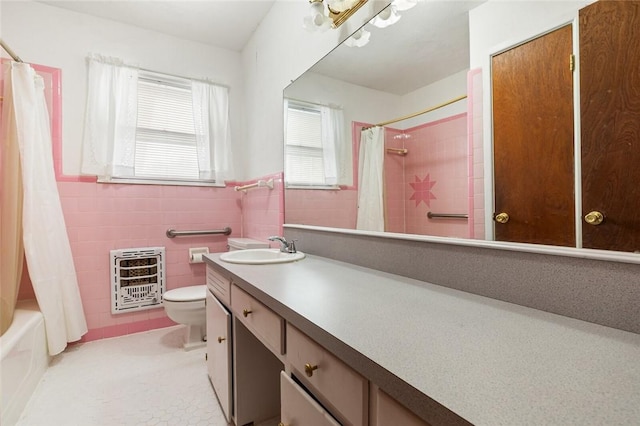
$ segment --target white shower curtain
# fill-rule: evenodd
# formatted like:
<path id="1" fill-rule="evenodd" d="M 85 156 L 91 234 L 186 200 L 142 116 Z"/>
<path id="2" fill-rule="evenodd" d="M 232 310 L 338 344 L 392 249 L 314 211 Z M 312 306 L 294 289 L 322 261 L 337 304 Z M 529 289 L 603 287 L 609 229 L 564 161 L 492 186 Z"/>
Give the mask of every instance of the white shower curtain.
<path id="1" fill-rule="evenodd" d="M 4 100 L 4 107 L 14 107 L 15 121 L 9 137 L 17 138 L 20 151 L 24 193 L 23 216 L 23 229 L 24 247 L 29 273 L 37 300 L 44 317 L 49 352 L 52 356 L 63 351 L 68 342 L 77 341 L 88 331 L 81 300 L 72 256 L 54 174 L 51 139 L 47 109 L 43 91 L 44 85 L 42 78 L 38 76 L 30 65 L 22 63 L 12 63 L 6 84 L 11 84 L 10 96 Z"/>
<path id="2" fill-rule="evenodd" d="M 380 127 L 374 127 L 362 131 L 361 136 L 359 152 L 358 197 L 358 202 L 357 221 L 356 228 L 360 230 L 379 231 L 384 231 L 384 128 Z"/>

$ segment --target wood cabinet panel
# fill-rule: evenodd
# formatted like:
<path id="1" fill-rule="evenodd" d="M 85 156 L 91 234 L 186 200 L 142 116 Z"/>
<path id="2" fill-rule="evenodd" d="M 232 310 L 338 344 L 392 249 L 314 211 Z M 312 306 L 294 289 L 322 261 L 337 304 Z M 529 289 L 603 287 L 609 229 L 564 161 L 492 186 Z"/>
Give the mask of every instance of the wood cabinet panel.
<path id="1" fill-rule="evenodd" d="M 231 286 L 231 306 L 236 318 L 244 324 L 251 331 L 263 340 L 263 341 L 275 354 L 280 355 L 284 354 L 284 320 L 250 295 L 239 288 L 235 284 Z"/>
<path id="2" fill-rule="evenodd" d="M 291 325 L 287 324 L 287 360 L 295 374 L 332 413 L 342 423 L 346 425 L 359 425 L 363 426 L 368 424 L 368 381 L 336 357 Z"/>
<path id="3" fill-rule="evenodd" d="M 310 396 L 301 388 L 284 372 L 281 372 L 281 424 L 287 426 L 339 426 L 338 422 Z"/>

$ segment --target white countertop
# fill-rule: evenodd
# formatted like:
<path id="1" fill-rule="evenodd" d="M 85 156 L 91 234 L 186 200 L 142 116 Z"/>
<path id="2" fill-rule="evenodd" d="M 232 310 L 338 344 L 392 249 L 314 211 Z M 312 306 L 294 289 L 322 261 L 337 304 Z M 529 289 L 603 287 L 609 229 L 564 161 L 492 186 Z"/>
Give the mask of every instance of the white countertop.
<path id="1" fill-rule="evenodd" d="M 406 278 L 311 255 L 298 262 L 273 265 L 239 265 L 219 261 L 219 253 L 206 256 L 207 262 L 235 277 L 238 284 L 293 324 L 304 322 L 309 334 L 309 323 L 372 362 L 364 366 L 352 366 L 375 383 L 374 377 L 394 376 L 473 424 L 482 425 L 640 424 L 640 335 L 581 321 Z"/>

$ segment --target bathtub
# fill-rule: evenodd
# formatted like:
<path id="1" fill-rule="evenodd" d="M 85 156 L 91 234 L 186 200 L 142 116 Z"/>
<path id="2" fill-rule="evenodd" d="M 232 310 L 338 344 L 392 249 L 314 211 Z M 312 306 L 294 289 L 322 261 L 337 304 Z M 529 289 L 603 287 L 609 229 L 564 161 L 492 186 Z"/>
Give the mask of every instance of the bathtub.
<path id="1" fill-rule="evenodd" d="M 11 326 L 0 338 L 0 392 L 1 404 L 0 408 L 1 416 L 0 424 L 4 426 L 10 426 L 16 423 L 49 364 L 43 317 L 35 300 L 25 300 L 18 303 Z"/>

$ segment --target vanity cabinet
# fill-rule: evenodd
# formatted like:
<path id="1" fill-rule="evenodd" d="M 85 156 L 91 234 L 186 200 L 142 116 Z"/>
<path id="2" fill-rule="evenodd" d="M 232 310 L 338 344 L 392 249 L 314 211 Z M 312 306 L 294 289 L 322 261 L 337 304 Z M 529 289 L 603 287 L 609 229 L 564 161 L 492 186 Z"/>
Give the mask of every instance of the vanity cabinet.
<path id="1" fill-rule="evenodd" d="M 314 397 L 328 409 L 342 424 L 364 426 L 368 424 L 368 381 L 340 360 L 290 324 L 286 325 L 287 344 L 287 362 L 292 374 L 312 393 Z"/>

